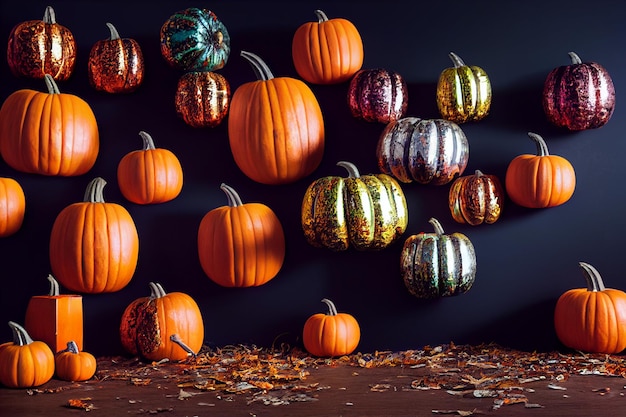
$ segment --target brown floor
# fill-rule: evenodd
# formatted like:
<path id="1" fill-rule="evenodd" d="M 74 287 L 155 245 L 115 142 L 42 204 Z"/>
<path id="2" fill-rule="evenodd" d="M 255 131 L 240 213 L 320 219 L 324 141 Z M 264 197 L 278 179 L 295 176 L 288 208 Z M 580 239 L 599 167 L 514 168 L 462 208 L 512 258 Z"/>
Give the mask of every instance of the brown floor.
<path id="1" fill-rule="evenodd" d="M 0 389 L 0 414 L 10 416 L 53 416 L 78 415 L 86 411 L 108 417 L 157 414 L 165 416 L 397 416 L 469 415 L 604 417 L 626 415 L 626 362 L 622 356 L 519 352 L 488 345 L 479 347 L 449 345 L 406 352 L 382 352 L 325 360 L 308 357 L 300 352 L 280 353 L 247 347 L 239 347 L 202 353 L 195 359 L 179 363 L 147 363 L 127 358 L 99 358 L 97 376 L 79 384 L 55 379 L 36 389 Z"/>

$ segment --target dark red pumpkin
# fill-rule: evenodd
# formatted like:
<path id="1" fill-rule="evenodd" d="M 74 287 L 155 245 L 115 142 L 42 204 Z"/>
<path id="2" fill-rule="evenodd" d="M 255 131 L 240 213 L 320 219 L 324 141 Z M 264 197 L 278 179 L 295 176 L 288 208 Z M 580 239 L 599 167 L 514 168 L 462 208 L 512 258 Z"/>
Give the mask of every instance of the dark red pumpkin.
<path id="1" fill-rule="evenodd" d="M 219 73 L 208 71 L 193 71 L 186 73 L 179 79 L 175 96 L 175 104 L 177 115 L 183 119 L 186 124 L 197 128 L 210 127 L 214 127 L 220 124 L 227 115 L 230 103 L 230 97 L 231 93 L 230 86 L 226 78 Z"/>
<path id="2" fill-rule="evenodd" d="M 405 115 L 408 105 L 408 87 L 403 77 L 397 72 L 381 68 L 376 69 L 361 69 L 351 79 L 348 90 L 348 104 L 353 117 L 370 122 L 388 123 L 399 119 Z"/>

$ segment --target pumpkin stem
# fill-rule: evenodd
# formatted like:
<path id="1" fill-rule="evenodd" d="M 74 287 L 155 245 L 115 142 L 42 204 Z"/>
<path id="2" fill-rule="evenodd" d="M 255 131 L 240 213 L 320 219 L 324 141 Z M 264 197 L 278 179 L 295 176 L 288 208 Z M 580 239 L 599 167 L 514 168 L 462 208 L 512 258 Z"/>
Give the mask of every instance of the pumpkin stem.
<path id="1" fill-rule="evenodd" d="M 172 334 L 170 337 L 170 340 L 180 346 L 182 349 L 195 358 L 197 355 L 188 345 L 184 343 L 180 337 L 176 334 Z"/>
<path id="2" fill-rule="evenodd" d="M 106 24 L 110 31 L 110 39 L 108 40 L 116 40 L 120 39 L 120 36 L 117 30 L 114 25 L 108 22 Z"/>
<path id="3" fill-rule="evenodd" d="M 103 190 L 106 183 L 104 179 L 100 177 L 95 177 L 88 185 L 84 197 L 84 202 L 97 203 L 104 203 Z"/>
<path id="4" fill-rule="evenodd" d="M 11 327 L 13 335 L 13 344 L 20 346 L 24 346 L 34 342 L 33 340 L 25 329 L 20 325 L 13 321 L 9 321 L 8 324 Z"/>
<path id="5" fill-rule="evenodd" d="M 331 300 L 325 298 L 321 300 L 324 303 L 328 305 L 329 311 L 328 315 L 335 316 L 338 314 L 337 310 L 334 304 Z"/>
<path id="6" fill-rule="evenodd" d="M 242 205 L 243 204 L 241 199 L 237 192 L 231 187 L 223 183 L 222 183 L 220 187 L 226 194 L 228 199 L 229 205 L 231 207 L 237 207 Z"/>
<path id="7" fill-rule="evenodd" d="M 53 77 L 49 74 L 45 74 L 44 76 L 44 80 L 49 94 L 60 94 L 60 91 Z"/>
<path id="8" fill-rule="evenodd" d="M 435 231 L 436 234 L 439 235 L 439 236 L 444 234 L 444 230 L 442 226 L 438 220 L 434 218 L 430 218 L 429 223 L 434 227 Z"/>
<path id="9" fill-rule="evenodd" d="M 154 142 L 152 138 L 148 133 L 144 131 L 140 131 L 139 134 L 143 141 L 143 149 L 144 151 L 151 150 L 155 150 L 155 147 Z"/>
<path id="10" fill-rule="evenodd" d="M 535 141 L 537 149 L 537 155 L 540 156 L 549 156 L 549 153 L 547 145 L 543 138 L 539 135 L 535 133 L 531 132 L 528 132 L 528 136 L 534 141 Z"/>
<path id="11" fill-rule="evenodd" d="M 67 343 L 67 348 L 62 352 L 69 352 L 74 354 L 78 354 L 80 352 L 78 346 L 75 341 L 71 340 L 68 342 Z"/>
<path id="12" fill-rule="evenodd" d="M 323 11 L 318 9 L 319 10 L 315 10 L 315 13 L 318 19 L 318 23 L 322 23 L 327 21 L 329 20 L 327 16 Z"/>
<path id="13" fill-rule="evenodd" d="M 258 80 L 266 81 L 275 78 L 270 69 L 267 65 L 260 57 L 255 54 L 245 51 L 241 51 L 240 55 L 251 63 L 256 76 Z"/>
<path id="14" fill-rule="evenodd" d="M 459 68 L 465 66 L 465 64 L 463 60 L 456 54 L 453 52 L 451 52 L 450 51 L 449 56 L 453 63 L 455 68 Z"/>
<path id="15" fill-rule="evenodd" d="M 57 281 L 55 279 L 52 274 L 48 274 L 47 278 L 50 283 L 50 287 L 49 296 L 59 296 L 60 292 L 59 289 L 59 285 Z"/>
<path id="16" fill-rule="evenodd" d="M 350 179 L 351 178 L 359 178 L 360 174 L 357 168 L 353 163 L 345 161 L 340 161 L 335 165 L 343 167 L 348 171 Z"/>
<path id="17" fill-rule="evenodd" d="M 166 293 L 162 286 L 158 283 L 150 282 L 149 285 L 151 292 L 150 299 L 155 299 L 163 297 L 167 294 Z"/>
<path id="18" fill-rule="evenodd" d="M 582 64 L 582 61 L 578 55 L 574 52 L 569 52 L 568 55 L 570 56 L 571 62 L 574 65 Z"/>
<path id="19" fill-rule="evenodd" d="M 602 279 L 598 271 L 591 265 L 587 263 L 583 262 L 579 262 L 579 264 L 583 269 L 584 275 L 587 282 L 587 290 L 594 292 L 600 292 L 606 289 Z"/>
<path id="20" fill-rule="evenodd" d="M 478 177 L 480 177 L 484 175 L 481 170 L 477 169 L 476 171 L 475 169 L 475 175 Z"/>
<path id="21" fill-rule="evenodd" d="M 56 24 L 56 21 L 55 12 L 52 6 L 47 6 L 44 13 L 43 22 L 46 24 Z"/>

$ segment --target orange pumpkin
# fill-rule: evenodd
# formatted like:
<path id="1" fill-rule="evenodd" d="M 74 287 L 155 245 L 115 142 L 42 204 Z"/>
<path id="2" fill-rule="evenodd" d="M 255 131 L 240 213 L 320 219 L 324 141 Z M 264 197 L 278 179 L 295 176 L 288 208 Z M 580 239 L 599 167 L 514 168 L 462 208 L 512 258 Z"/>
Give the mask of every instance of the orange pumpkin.
<path id="1" fill-rule="evenodd" d="M 175 97 L 175 105 L 178 116 L 182 118 L 186 124 L 197 128 L 210 127 L 214 127 L 220 124 L 228 113 L 230 101 L 230 85 L 225 77 L 215 72 L 207 71 L 186 72 L 178 81 Z"/>
<path id="2" fill-rule="evenodd" d="M 26 329 L 33 338 L 44 342 L 56 353 L 64 349 L 69 341 L 73 340 L 81 350 L 83 346 L 83 311 L 82 296 L 73 294 L 60 294 L 59 285 L 55 278 L 49 273 L 50 290 L 48 295 L 32 296 L 27 306 L 24 325 Z"/>
<path id="3" fill-rule="evenodd" d="M 110 38 L 97 41 L 91 48 L 88 60 L 88 76 L 90 84 L 96 90 L 111 93 L 127 93 L 135 91 L 142 83 L 144 78 L 144 61 L 142 51 L 138 42 L 131 38 L 121 38 L 115 26 L 110 23 L 106 23 L 110 33 Z"/>
<path id="4" fill-rule="evenodd" d="M 336 308 L 333 302 L 327 299 L 321 301 L 328 305 L 329 311 L 327 314 L 318 313 L 309 317 L 305 323 L 303 331 L 303 341 L 305 349 L 312 355 L 322 357 L 333 357 L 347 355 L 353 352 L 356 348 L 360 340 L 360 327 L 356 319 L 351 315 L 347 313 L 338 313 Z"/>
<path id="5" fill-rule="evenodd" d="M 60 352 L 55 356 L 55 370 L 57 378 L 66 381 L 84 381 L 88 380 L 94 376 L 97 368 L 97 362 L 95 357 L 91 353 L 80 350 L 75 342 L 71 340 L 67 343 L 67 349 Z"/>
<path id="6" fill-rule="evenodd" d="M 9 35 L 7 53 L 7 60 L 12 73 L 16 76 L 42 79 L 47 74 L 51 75 L 55 80 L 63 81 L 68 79 L 72 74 L 76 63 L 77 44 L 71 31 L 66 27 L 57 23 L 54 8 L 47 6 L 42 20 L 31 20 L 20 23 L 14 26 Z"/>
<path id="7" fill-rule="evenodd" d="M 53 224 L 50 239 L 50 260 L 53 273 L 60 283 L 71 290 L 84 293 L 102 293 L 119 291 L 129 283 L 135 271 L 138 259 L 139 241 L 136 226 L 129 212 L 121 205 L 104 201 L 103 192 L 106 181 L 97 176 L 87 186 L 84 201 L 72 204 L 64 208 L 57 216 Z"/>
<path id="8" fill-rule="evenodd" d="M 54 374 L 55 367 L 54 360 L 54 355 L 50 348 L 43 341 L 34 341 L 25 329 L 17 323 L 10 321 L 9 325 L 12 330 L 13 336 L 13 342 L 7 342 L 0 345 L 0 383 L 10 388 L 27 388 L 36 387 L 44 384 L 50 380 Z"/>
<path id="9" fill-rule="evenodd" d="M 137 204 L 156 204 L 170 201 L 177 197 L 183 188 L 183 171 L 179 160 L 174 153 L 166 149 L 155 147 L 152 137 L 144 131 L 140 131 L 139 134 L 143 141 L 143 149 L 130 152 L 123 157 L 118 164 L 117 173 L 118 185 L 123 196 L 130 201 Z"/>
<path id="10" fill-rule="evenodd" d="M 530 132 L 529 136 L 537 145 L 537 155 L 527 154 L 519 155 L 510 162 L 505 175 L 505 190 L 513 202 L 521 206 L 531 208 L 545 208 L 557 206 L 565 203 L 571 198 L 575 190 L 576 180 L 574 168 L 568 160 L 563 157 L 549 154 L 547 145 L 540 135 Z"/>
<path id="11" fill-rule="evenodd" d="M 358 30 L 353 23 L 346 19 L 340 18 L 328 19 L 327 15 L 321 10 L 315 10 L 318 22 L 308 22 L 302 25 L 296 30 L 292 42 L 292 58 L 297 73 L 305 80 L 314 84 L 337 84 L 348 80 L 362 67 L 364 56 L 362 39 Z"/>
<path id="12" fill-rule="evenodd" d="M 20 184 L 12 178 L 0 177 L 0 237 L 7 237 L 14 234 L 21 228 L 25 213 L 25 194 Z"/>
<path id="13" fill-rule="evenodd" d="M 229 205 L 213 209 L 203 217 L 198 230 L 198 252 L 201 265 L 204 271 L 211 280 L 224 287 L 244 287 L 259 286 L 273 279 L 281 269 L 285 256 L 285 240 L 283 228 L 276 214 L 266 205 L 259 203 L 243 203 L 236 191 L 225 183 L 220 187 L 227 194 Z"/>
<path id="14" fill-rule="evenodd" d="M 186 358 L 190 355 L 195 356 L 202 346 L 204 337 L 204 325 L 200 310 L 194 299 L 185 293 L 179 292 L 166 293 L 160 283 L 149 283 L 151 296 L 137 299 L 127 306 L 121 318 L 120 333 L 122 345 L 127 352 L 155 362 L 166 358 L 170 360 L 181 360 Z"/>
<path id="15" fill-rule="evenodd" d="M 324 126 L 322 114 L 319 104 L 313 92 L 303 81 L 289 77 L 274 77 L 269 68 L 259 57 L 243 50 L 240 54 L 251 63 L 257 75 L 257 81 L 245 83 L 238 87 L 232 97 L 228 121 L 228 132 L 231 151 L 237 166 L 251 179 L 260 183 L 275 185 L 294 182 L 312 173 L 321 162 L 324 149 Z"/>
<path id="16" fill-rule="evenodd" d="M 457 222 L 462 224 L 466 223 L 472 225 L 487 224 L 491 224 L 499 219 L 503 208 L 505 197 L 504 190 L 497 176 L 493 175 L 483 174 L 480 170 L 476 170 L 474 174 L 460 177 L 453 182 L 449 190 L 449 206 L 453 219 Z"/>
<path id="17" fill-rule="evenodd" d="M 598 271 L 588 263 L 580 262 L 588 287 L 571 289 L 562 294 L 557 301 L 554 314 L 554 324 L 558 339 L 567 347 L 584 352 L 612 354 L 622 352 L 626 347 L 626 292 L 616 289 L 606 288 Z"/>
<path id="18" fill-rule="evenodd" d="M 51 75 L 47 74 L 44 78 L 49 92 L 44 93 L 29 89 L 21 89 L 8 96 L 0 109 L 0 153 L 5 162 L 14 169 L 22 172 L 53 176 L 75 176 L 84 174 L 91 169 L 95 162 L 99 151 L 99 133 L 95 116 L 88 103 L 76 95 L 61 93 Z"/>

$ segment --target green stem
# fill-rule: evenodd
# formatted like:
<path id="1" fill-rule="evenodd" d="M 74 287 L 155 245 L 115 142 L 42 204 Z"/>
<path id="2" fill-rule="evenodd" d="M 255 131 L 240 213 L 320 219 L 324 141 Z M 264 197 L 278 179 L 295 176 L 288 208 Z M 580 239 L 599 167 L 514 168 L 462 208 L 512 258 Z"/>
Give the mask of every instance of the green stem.
<path id="1" fill-rule="evenodd" d="M 357 168 L 353 163 L 345 161 L 340 161 L 335 165 L 343 167 L 348 171 L 350 179 L 351 178 L 359 178 L 360 174 Z"/>
<path id="2" fill-rule="evenodd" d="M 329 309 L 329 313 L 326 315 L 335 316 L 338 314 L 336 307 L 332 301 L 328 299 L 324 298 L 324 299 L 320 300 L 327 305 Z"/>
<path id="3" fill-rule="evenodd" d="M 60 294 L 58 281 L 54 278 L 52 274 L 48 274 L 47 278 L 50 283 L 50 287 L 49 296 L 59 296 L 59 294 Z"/>
<path id="4" fill-rule="evenodd" d="M 120 36 L 117 30 L 113 24 L 107 22 L 106 24 L 110 31 L 110 39 L 108 40 L 116 40 L 120 39 Z"/>
<path id="5" fill-rule="evenodd" d="M 569 52 L 568 55 L 570 56 L 571 62 L 574 65 L 582 64 L 582 61 L 578 55 L 574 52 Z"/>
<path id="6" fill-rule="evenodd" d="M 49 74 L 44 74 L 44 79 L 46 86 L 48 90 L 48 94 L 60 94 L 60 91 L 53 77 Z"/>
<path id="7" fill-rule="evenodd" d="M 95 177 L 88 185 L 84 197 L 84 202 L 97 203 L 104 203 L 103 190 L 107 182 L 101 177 Z"/>
<path id="8" fill-rule="evenodd" d="M 587 263 L 583 262 L 579 262 L 579 264 L 582 268 L 587 284 L 587 290 L 594 292 L 600 292 L 606 289 L 602 279 L 598 271 L 594 267 Z"/>
<path id="9" fill-rule="evenodd" d="M 549 154 L 548 148 L 546 143 L 542 137 L 536 133 L 528 132 L 528 136 L 534 141 L 535 141 L 537 149 L 537 155 L 540 156 L 548 156 Z"/>
<path id="10" fill-rule="evenodd" d="M 228 203 L 230 207 L 237 207 L 242 205 L 243 204 L 241 199 L 237 192 L 231 187 L 223 183 L 222 183 L 220 187 L 226 194 L 228 199 Z"/>
<path id="11" fill-rule="evenodd" d="M 436 235 L 440 236 L 444 234 L 444 230 L 442 226 L 438 220 L 434 218 L 430 218 L 429 223 L 434 227 Z"/>
<path id="12" fill-rule="evenodd" d="M 318 9 L 319 10 L 315 10 L 315 13 L 318 19 L 318 23 L 322 23 L 327 21 L 329 20 L 327 16 L 323 11 Z"/>
<path id="13" fill-rule="evenodd" d="M 143 150 L 145 151 L 150 150 L 154 150 L 155 148 L 154 142 L 152 138 L 148 133 L 144 131 L 140 131 L 139 134 L 143 141 Z"/>
<path id="14" fill-rule="evenodd" d="M 241 51 L 240 55 L 251 63 L 256 76 L 258 80 L 266 81 L 275 78 L 270 69 L 267 65 L 260 57 L 255 54 L 245 51 Z"/>

